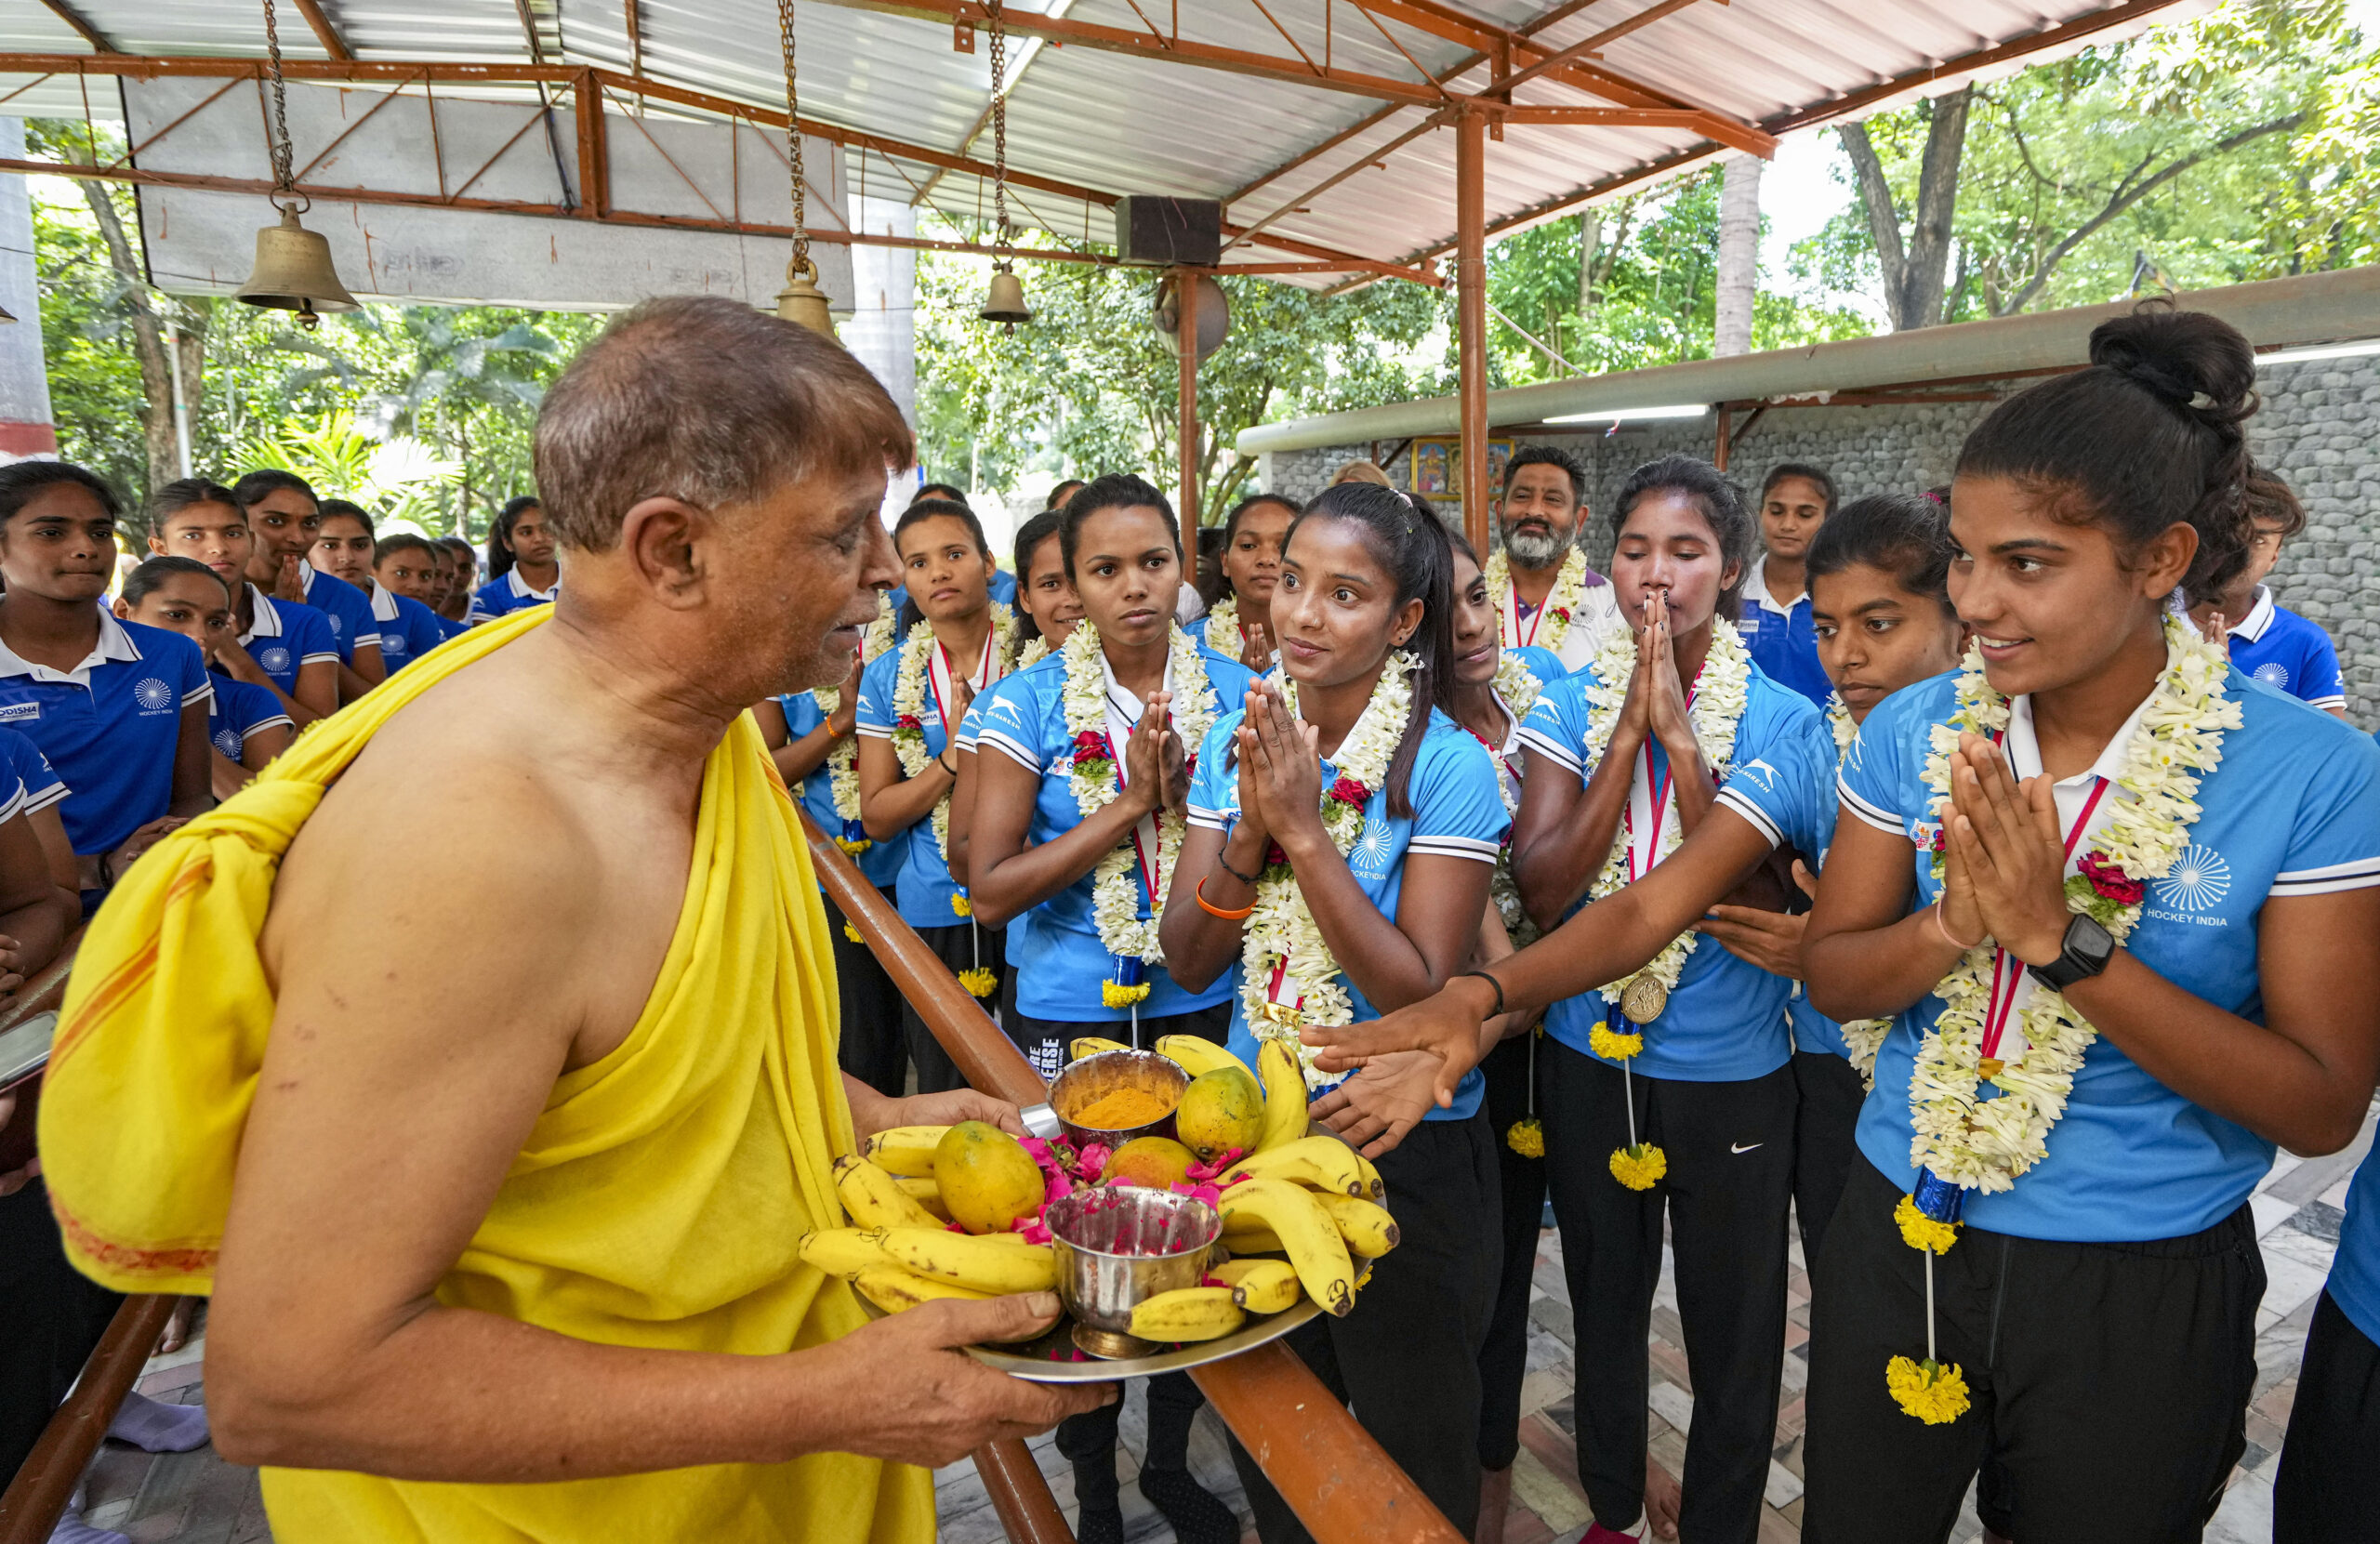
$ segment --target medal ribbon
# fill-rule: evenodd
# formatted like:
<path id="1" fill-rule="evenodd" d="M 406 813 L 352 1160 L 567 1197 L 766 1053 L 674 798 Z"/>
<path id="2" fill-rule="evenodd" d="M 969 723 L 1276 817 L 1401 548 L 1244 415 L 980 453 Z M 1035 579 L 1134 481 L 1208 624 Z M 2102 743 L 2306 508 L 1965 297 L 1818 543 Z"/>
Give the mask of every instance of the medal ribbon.
<path id="1" fill-rule="evenodd" d="M 1997 1058 L 2001 1043 L 2014 1015 L 2020 988 L 2028 978 L 2025 964 L 1997 946 L 1984 1031 L 1979 1047 L 1983 1058 Z M 2076 821 L 2064 836 L 2063 855 L 2067 867 L 2071 869 L 2078 845 L 2108 787 L 2107 779 L 2095 777 L 2092 788 Z"/>
<path id="2" fill-rule="evenodd" d="M 1504 637 L 1515 645 L 1532 645 L 1546 610 L 1545 605 L 1540 605 L 1527 616 L 1526 637 L 1522 633 L 1521 600 L 1516 586 L 1508 579 L 1505 605 L 1511 619 L 1511 624 L 1504 633 Z"/>
<path id="3" fill-rule="evenodd" d="M 1642 767 L 1632 779 L 1628 808 L 1622 815 L 1628 841 L 1628 864 L 1630 883 L 1642 877 L 1657 864 L 1660 831 L 1670 807 L 1673 771 L 1665 764 L 1657 776 L 1654 765 L 1654 746 L 1649 737 L 1642 752 Z M 1690 716 L 1696 693 L 1688 692 L 1685 705 Z"/>

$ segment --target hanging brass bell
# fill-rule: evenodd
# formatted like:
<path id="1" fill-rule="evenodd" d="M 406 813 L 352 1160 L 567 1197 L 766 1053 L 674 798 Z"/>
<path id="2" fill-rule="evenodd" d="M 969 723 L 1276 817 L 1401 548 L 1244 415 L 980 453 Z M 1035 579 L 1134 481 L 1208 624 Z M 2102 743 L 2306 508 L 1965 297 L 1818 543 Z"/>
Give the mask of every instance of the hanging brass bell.
<path id="1" fill-rule="evenodd" d="M 317 324 L 318 313 L 352 311 L 360 306 L 337 276 L 326 237 L 303 228 L 295 206 L 282 205 L 280 224 L 258 231 L 256 263 L 250 278 L 235 294 L 236 298 L 255 306 L 297 311 L 300 325 L 310 331 Z"/>
<path id="2" fill-rule="evenodd" d="M 1012 331 L 1015 323 L 1031 322 L 1031 314 L 1025 303 L 1020 279 L 1006 263 L 997 264 L 991 276 L 986 301 L 980 314 L 984 320 L 1006 323 Z"/>
<path id="3" fill-rule="evenodd" d="M 828 297 L 815 282 L 815 264 L 802 258 L 798 265 L 789 263 L 786 286 L 777 296 L 775 312 L 779 319 L 801 325 L 830 339 L 836 338 L 830 313 Z"/>

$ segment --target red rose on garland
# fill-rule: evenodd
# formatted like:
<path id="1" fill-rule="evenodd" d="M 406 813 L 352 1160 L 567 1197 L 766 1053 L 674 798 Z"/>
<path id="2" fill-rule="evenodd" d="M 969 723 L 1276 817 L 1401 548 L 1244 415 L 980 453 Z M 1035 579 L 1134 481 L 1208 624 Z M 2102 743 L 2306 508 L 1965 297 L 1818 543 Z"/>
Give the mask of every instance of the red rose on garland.
<path id="1" fill-rule="evenodd" d="M 2125 874 L 2102 854 L 2095 851 L 2084 856 L 2078 864 L 2078 871 L 2097 895 L 2123 905 L 2138 904 L 2145 899 L 2145 883 Z"/>
<path id="2" fill-rule="evenodd" d="M 902 714 L 896 719 L 896 727 L 905 730 L 922 730 L 922 725 L 920 719 L 917 715 Z"/>
<path id="3" fill-rule="evenodd" d="M 1076 761 L 1111 761 L 1116 758 L 1106 733 L 1098 731 L 1085 730 L 1078 733 L 1073 744 L 1073 755 Z"/>
<path id="4" fill-rule="evenodd" d="M 1368 802 L 1370 796 L 1369 791 L 1362 783 L 1342 774 L 1333 784 L 1328 792 L 1328 797 L 1336 801 L 1360 810 Z"/>

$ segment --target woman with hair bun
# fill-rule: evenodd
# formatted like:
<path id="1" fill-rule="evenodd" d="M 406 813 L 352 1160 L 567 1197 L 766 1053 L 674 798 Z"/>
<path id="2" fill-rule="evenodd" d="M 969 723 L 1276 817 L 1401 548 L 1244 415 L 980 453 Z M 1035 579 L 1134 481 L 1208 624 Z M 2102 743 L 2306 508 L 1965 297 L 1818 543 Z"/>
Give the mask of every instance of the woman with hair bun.
<path id="1" fill-rule="evenodd" d="M 1811 1002 L 1840 1020 L 1892 1016 L 1856 1134 L 1860 1152 L 1814 1269 L 1805 1537 L 1815 1544 L 1946 1537 L 1978 1467 L 1995 1474 L 1985 1525 L 2023 1544 L 2197 1538 L 2242 1449 L 2264 1274 L 2247 1199 L 2281 1145 L 2308 1155 L 2339 1150 L 2357 1135 L 2380 1065 L 2380 987 L 2369 965 L 2380 920 L 2380 752 L 2371 738 L 2252 683 L 2167 604 L 2176 587 L 2198 601 L 2221 592 L 2241 570 L 2252 535 L 2241 422 L 2255 410 L 2249 343 L 2218 318 L 2150 306 L 2093 332 L 2090 368 L 2035 385 L 2000 404 L 1964 443 L 1952 486 L 1950 598 L 1976 641 L 1962 669 L 1894 694 L 1870 713 L 1844 762 L 1837 835 L 1804 948 Z"/>

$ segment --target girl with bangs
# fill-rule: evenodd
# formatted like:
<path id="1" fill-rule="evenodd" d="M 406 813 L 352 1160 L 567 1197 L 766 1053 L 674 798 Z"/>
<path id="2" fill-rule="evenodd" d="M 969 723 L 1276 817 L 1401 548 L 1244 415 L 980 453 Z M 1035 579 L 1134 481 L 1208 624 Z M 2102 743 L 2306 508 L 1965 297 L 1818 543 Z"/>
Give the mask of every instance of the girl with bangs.
<path id="1" fill-rule="evenodd" d="M 1257 672 L 1268 671 L 1278 662 L 1269 625 L 1270 603 L 1278 580 L 1283 543 L 1299 509 L 1293 502 L 1278 495 L 1260 494 L 1241 501 L 1230 511 L 1223 527 L 1220 565 L 1228 591 L 1192 629 L 1207 646 Z"/>

